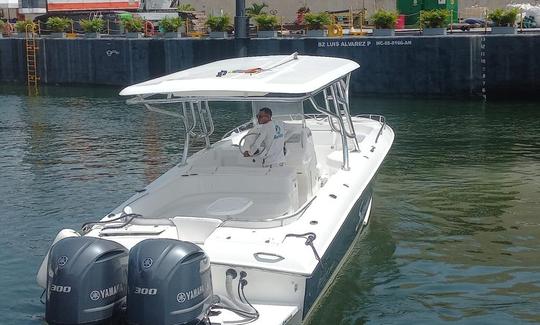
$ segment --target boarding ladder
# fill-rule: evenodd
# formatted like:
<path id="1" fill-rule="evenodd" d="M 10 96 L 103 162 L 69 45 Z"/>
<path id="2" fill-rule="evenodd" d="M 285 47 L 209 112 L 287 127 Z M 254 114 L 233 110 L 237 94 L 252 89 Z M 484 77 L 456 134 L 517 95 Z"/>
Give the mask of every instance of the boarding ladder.
<path id="1" fill-rule="evenodd" d="M 26 51 L 27 71 L 27 81 L 29 92 L 37 94 L 38 88 L 39 79 L 37 67 L 37 52 L 39 48 L 36 41 L 35 24 L 27 25 L 25 31 L 26 35 L 25 42 Z"/>

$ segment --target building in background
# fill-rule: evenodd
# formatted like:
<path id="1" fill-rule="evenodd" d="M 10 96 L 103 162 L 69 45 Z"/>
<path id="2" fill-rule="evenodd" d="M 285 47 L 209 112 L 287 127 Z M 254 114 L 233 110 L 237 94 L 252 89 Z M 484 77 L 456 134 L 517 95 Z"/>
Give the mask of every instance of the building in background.
<path id="1" fill-rule="evenodd" d="M 18 0 L 0 0 L 0 17 L 11 20 L 16 19 L 19 7 Z"/>

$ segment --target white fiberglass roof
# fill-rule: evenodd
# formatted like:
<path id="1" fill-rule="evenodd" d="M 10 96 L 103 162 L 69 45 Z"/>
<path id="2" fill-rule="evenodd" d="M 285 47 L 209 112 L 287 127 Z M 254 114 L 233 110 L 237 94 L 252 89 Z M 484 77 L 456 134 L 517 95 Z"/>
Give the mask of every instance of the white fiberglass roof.
<path id="1" fill-rule="evenodd" d="M 262 96 L 270 93 L 285 94 L 306 94 L 320 89 L 334 81 L 345 76 L 360 66 L 356 62 L 340 58 L 316 56 L 306 56 L 294 54 L 289 56 L 284 55 L 236 58 L 219 61 L 188 69 L 144 82 L 127 87 L 121 91 L 119 95 L 137 95 L 172 94 L 177 97 L 192 96 L 222 97 L 235 96 L 245 97 Z"/>

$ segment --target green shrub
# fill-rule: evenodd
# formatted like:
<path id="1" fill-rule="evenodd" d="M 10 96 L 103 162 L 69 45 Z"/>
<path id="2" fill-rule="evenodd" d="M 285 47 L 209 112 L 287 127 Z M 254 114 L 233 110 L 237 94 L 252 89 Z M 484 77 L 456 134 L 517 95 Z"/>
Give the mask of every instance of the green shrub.
<path id="1" fill-rule="evenodd" d="M 262 4 L 253 3 L 251 6 L 251 7 L 246 8 L 246 15 L 251 18 L 265 13 L 263 10 L 265 8 L 269 6 L 267 4 L 263 2 Z"/>
<path id="2" fill-rule="evenodd" d="M 225 32 L 229 28 L 231 24 L 231 20 L 230 16 L 226 15 L 222 15 L 224 16 L 209 16 L 206 22 L 206 25 L 212 30 L 210 31 L 219 32 Z"/>
<path id="3" fill-rule="evenodd" d="M 25 20 L 23 21 L 18 21 L 15 23 L 15 27 L 16 31 L 22 33 L 26 32 L 27 27 L 28 25 L 28 30 L 31 31 L 34 27 L 35 29 L 35 24 L 30 20 Z"/>
<path id="4" fill-rule="evenodd" d="M 392 11 L 388 11 L 380 9 L 376 13 L 371 16 L 371 20 L 372 20 L 375 27 L 375 28 L 380 29 L 394 29 L 396 25 L 398 15 L 397 13 Z"/>
<path id="5" fill-rule="evenodd" d="M 278 21 L 276 16 L 274 15 L 265 14 L 261 14 L 253 17 L 257 25 L 259 30 L 264 31 L 272 31 L 276 29 L 278 25 Z"/>
<path id="6" fill-rule="evenodd" d="M 79 22 L 81 26 L 86 33 L 99 33 L 103 31 L 105 26 L 105 20 L 101 18 L 96 18 L 92 19 L 83 19 Z"/>
<path id="7" fill-rule="evenodd" d="M 501 27 L 506 27 L 504 26 L 513 27 L 516 21 L 519 14 L 519 9 L 516 8 L 502 9 L 499 8 L 488 14 L 487 18 L 493 22 L 494 26 Z"/>
<path id="8" fill-rule="evenodd" d="M 0 20 L 0 32 L 4 30 L 6 23 L 2 20 Z"/>
<path id="9" fill-rule="evenodd" d="M 121 22 L 123 27 L 125 28 L 126 32 L 142 32 L 144 23 L 142 19 L 138 18 L 133 18 L 129 19 L 122 19 Z"/>
<path id="10" fill-rule="evenodd" d="M 73 22 L 71 19 L 64 17 L 49 17 L 46 22 L 46 24 L 47 28 L 57 33 L 66 32 L 71 26 Z"/>
<path id="11" fill-rule="evenodd" d="M 330 14 L 325 12 L 317 13 L 313 13 L 309 12 L 304 15 L 304 20 L 309 30 L 310 29 L 315 30 L 319 30 L 325 28 L 323 27 L 329 25 L 333 22 L 332 21 Z"/>
<path id="12" fill-rule="evenodd" d="M 421 10 L 419 17 L 419 23 L 421 28 L 442 28 L 446 26 L 450 17 L 450 12 L 445 9 L 439 9 L 435 10 Z"/>
<path id="13" fill-rule="evenodd" d="M 195 11 L 195 8 L 190 4 L 179 4 L 177 8 L 178 11 L 188 12 L 191 11 Z"/>
<path id="14" fill-rule="evenodd" d="M 166 32 L 177 32 L 179 28 L 183 25 L 183 20 L 179 17 L 165 17 L 160 21 L 159 26 Z"/>

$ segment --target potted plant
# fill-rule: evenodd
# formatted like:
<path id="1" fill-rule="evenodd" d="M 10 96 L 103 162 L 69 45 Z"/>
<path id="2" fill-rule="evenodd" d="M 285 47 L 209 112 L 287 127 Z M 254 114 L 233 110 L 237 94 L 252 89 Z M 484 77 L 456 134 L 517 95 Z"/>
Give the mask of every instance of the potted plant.
<path id="1" fill-rule="evenodd" d="M 0 20 L 0 38 L 3 38 L 3 34 L 5 30 L 6 26 L 6 23 L 2 20 Z"/>
<path id="2" fill-rule="evenodd" d="M 85 37 L 88 38 L 99 38 L 101 37 L 101 33 L 103 30 L 105 26 L 105 20 L 102 18 L 97 17 L 99 18 L 89 19 L 83 19 L 79 22 L 85 33 Z"/>
<path id="3" fill-rule="evenodd" d="M 325 31 L 326 26 L 331 24 L 332 20 L 330 14 L 325 12 L 317 13 L 313 13 L 309 12 L 304 14 L 304 21 L 308 29 L 307 34 L 308 37 L 322 37 L 326 36 L 326 29 Z"/>
<path id="4" fill-rule="evenodd" d="M 183 25 L 183 20 L 179 17 L 165 17 L 160 21 L 159 25 L 160 27 L 163 31 L 165 38 L 177 38 L 181 37 L 180 27 Z"/>
<path id="5" fill-rule="evenodd" d="M 71 19 L 64 17 L 49 17 L 46 22 L 46 27 L 52 31 L 51 36 L 53 38 L 65 38 L 66 34 L 66 32 L 71 26 L 73 22 Z"/>
<path id="6" fill-rule="evenodd" d="M 445 9 L 437 9 L 435 10 L 421 10 L 419 17 L 419 22 L 420 26 L 423 30 L 423 35 L 446 35 L 446 28 L 447 22 L 450 16 L 450 12 Z"/>
<path id="7" fill-rule="evenodd" d="M 142 19 L 138 18 L 126 18 L 121 20 L 122 25 L 126 32 L 126 37 L 129 38 L 142 38 L 143 36 L 142 32 L 144 24 Z"/>
<path id="8" fill-rule="evenodd" d="M 15 27 L 16 33 L 12 33 L 13 38 L 14 37 L 17 37 L 19 33 L 25 34 L 27 30 L 30 31 L 34 30 L 35 26 L 35 24 L 30 20 L 24 20 L 22 21 L 18 21 L 15 23 Z"/>
<path id="9" fill-rule="evenodd" d="M 230 28 L 230 24 L 231 18 L 227 15 L 220 16 L 209 16 L 205 24 L 210 28 L 210 38 L 227 38 L 227 29 Z"/>
<path id="10" fill-rule="evenodd" d="M 398 16 L 396 12 L 379 9 L 371 18 L 375 27 L 373 31 L 373 36 L 395 36 L 395 28 Z"/>
<path id="11" fill-rule="evenodd" d="M 277 37 L 277 33 L 276 29 L 278 25 L 277 17 L 275 15 L 271 15 L 263 13 L 253 17 L 257 25 L 257 36 L 260 38 L 268 38 Z"/>
<path id="12" fill-rule="evenodd" d="M 517 31 L 515 27 L 515 23 L 519 14 L 519 9 L 515 8 L 500 9 L 499 8 L 488 14 L 487 18 L 493 22 L 492 33 L 495 34 L 516 34 Z"/>
<path id="13" fill-rule="evenodd" d="M 246 13 L 247 16 L 251 18 L 265 13 L 263 10 L 263 9 L 268 7 L 268 5 L 267 4 L 263 2 L 262 4 L 252 3 L 251 7 L 249 7 L 245 9 Z"/>

